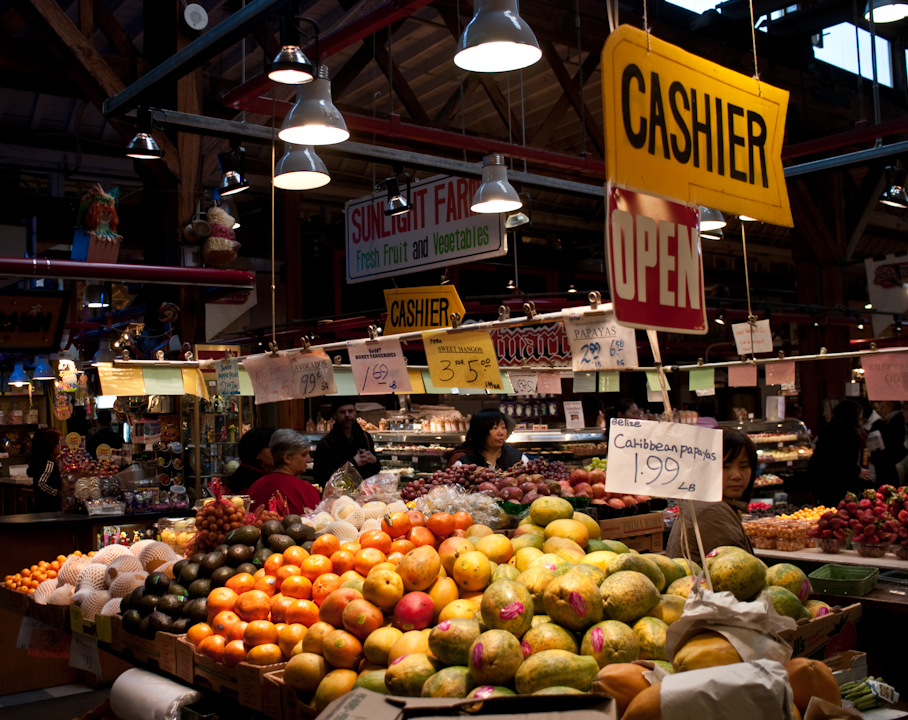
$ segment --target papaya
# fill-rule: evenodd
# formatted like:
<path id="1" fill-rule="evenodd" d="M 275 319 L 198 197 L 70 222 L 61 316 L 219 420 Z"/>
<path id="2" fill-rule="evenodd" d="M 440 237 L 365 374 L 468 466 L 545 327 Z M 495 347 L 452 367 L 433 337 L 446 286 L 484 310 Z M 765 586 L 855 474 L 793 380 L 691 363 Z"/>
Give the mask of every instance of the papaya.
<path id="1" fill-rule="evenodd" d="M 546 615 L 534 615 L 532 623 L 532 629 L 540 625 L 552 622 L 551 618 Z"/>
<path id="2" fill-rule="evenodd" d="M 809 600 L 805 603 L 805 607 L 810 613 L 812 618 L 820 617 L 832 613 L 832 608 L 827 603 L 817 600 Z"/>
<path id="3" fill-rule="evenodd" d="M 665 647 L 667 624 L 657 618 L 645 616 L 636 622 L 632 628 L 637 638 L 640 649 L 639 660 L 666 660 Z"/>
<path id="4" fill-rule="evenodd" d="M 591 537 L 587 545 L 586 549 L 588 553 L 599 551 L 607 550 L 605 543 L 598 539 Z"/>
<path id="5" fill-rule="evenodd" d="M 450 666 L 443 669 L 430 677 L 423 685 L 421 696 L 437 698 L 465 698 L 470 691 L 478 686 L 470 673 L 469 668 L 465 666 Z"/>
<path id="6" fill-rule="evenodd" d="M 665 594 L 678 596 L 686 600 L 694 586 L 695 576 L 686 576 L 673 582 L 665 589 Z M 702 589 L 708 587 L 704 577 L 699 584 Z"/>
<path id="7" fill-rule="evenodd" d="M 553 695 L 576 694 L 586 694 L 584 692 L 568 686 L 551 686 L 535 692 L 534 695 Z"/>
<path id="8" fill-rule="evenodd" d="M 549 622 L 531 628 L 523 637 L 521 644 L 525 657 L 548 649 L 560 649 L 579 655 L 579 645 L 575 636 L 570 632 L 559 625 Z"/>
<path id="9" fill-rule="evenodd" d="M 605 572 L 607 566 L 610 561 L 617 556 L 617 553 L 607 550 L 596 550 L 587 554 L 582 562 L 585 564 L 590 564 L 595 566 Z"/>
<path id="10" fill-rule="evenodd" d="M 602 541 L 606 546 L 606 550 L 613 552 L 617 554 L 629 553 L 630 549 L 625 544 L 620 542 L 620 541 L 608 539 L 603 539 Z"/>
<path id="11" fill-rule="evenodd" d="M 520 571 L 514 566 L 507 564 L 500 564 L 495 570 L 492 575 L 492 582 L 503 579 L 514 580 L 520 575 Z"/>
<path id="12" fill-rule="evenodd" d="M 809 581 L 805 573 L 795 565 L 788 563 L 779 563 L 768 568 L 765 580 L 766 585 L 783 587 L 792 593 L 803 603 L 809 595 L 811 590 Z"/>
<path id="13" fill-rule="evenodd" d="M 579 656 L 564 650 L 547 650 L 531 655 L 518 669 L 514 678 L 517 694 L 532 694 L 547 687 L 558 686 L 568 686 L 584 692 L 590 691 L 591 684 L 599 669 L 595 660 L 591 657 Z"/>
<path id="14" fill-rule="evenodd" d="M 441 663 L 437 660 L 423 653 L 414 653 L 399 657 L 390 664 L 385 676 L 385 684 L 390 694 L 409 697 L 420 697 L 425 682 L 442 668 Z"/>
<path id="15" fill-rule="evenodd" d="M 635 663 L 617 663 L 605 666 L 600 670 L 592 684 L 592 692 L 607 694 L 616 700 L 618 718 L 622 717 L 631 701 L 642 692 L 650 687 L 650 683 L 644 676 L 646 668 Z"/>
<path id="16" fill-rule="evenodd" d="M 385 684 L 386 669 L 378 669 L 364 672 L 361 672 L 357 680 L 354 684 L 354 689 L 359 688 L 364 688 L 387 696 L 389 692 Z"/>
<path id="17" fill-rule="evenodd" d="M 576 541 L 559 535 L 549 536 L 547 534 L 543 547 L 543 553 L 557 554 L 558 550 L 567 548 L 578 552 L 580 555 L 585 556 L 585 552 Z M 559 522 L 576 522 L 574 521 L 556 521 Z"/>
<path id="18" fill-rule="evenodd" d="M 609 576 L 621 571 L 631 571 L 643 574 L 649 579 L 660 593 L 666 588 L 666 580 L 664 575 L 655 563 L 645 556 L 626 553 L 616 556 L 607 566 L 605 572 Z"/>
<path id="19" fill-rule="evenodd" d="M 550 523 L 560 519 L 569 519 L 573 517 L 574 510 L 572 505 L 566 500 L 560 497 L 548 496 L 543 496 L 533 501 L 530 505 L 529 512 L 529 516 L 534 524 L 544 528 Z"/>
<path id="20" fill-rule="evenodd" d="M 571 569 L 574 564 L 563 558 L 553 553 L 545 553 L 530 562 L 530 567 L 541 566 L 548 569 L 557 576 L 562 575 Z"/>
<path id="21" fill-rule="evenodd" d="M 567 572 L 572 573 L 578 573 L 582 574 L 592 581 L 596 585 L 597 589 L 607 577 L 604 571 L 594 565 L 581 562 Z"/>
<path id="22" fill-rule="evenodd" d="M 763 590 L 769 597 L 777 613 L 781 615 L 789 617 L 795 620 L 808 619 L 812 617 L 810 612 L 793 593 L 783 587 L 771 585 Z"/>
<path id="23" fill-rule="evenodd" d="M 727 551 L 707 560 L 709 572 L 711 577 L 714 591 L 718 592 L 729 591 L 739 600 L 744 601 L 754 596 L 765 584 L 766 572 L 764 567 L 758 559 L 745 551 L 737 549 L 737 552 Z"/>
<path id="24" fill-rule="evenodd" d="M 662 573 L 665 579 L 666 587 L 676 580 L 686 575 L 686 569 L 669 558 L 665 556 L 653 553 L 643 555 L 645 558 L 656 564 Z"/>
<path id="25" fill-rule="evenodd" d="M 541 541 L 540 547 L 532 546 L 525 546 L 516 550 L 514 558 L 514 565 L 521 574 L 529 568 L 533 560 L 544 554 L 541 548 Z"/>
<path id="26" fill-rule="evenodd" d="M 546 539 L 557 537 L 573 541 L 582 548 L 586 546 L 589 540 L 589 532 L 583 523 L 571 518 L 569 519 L 559 519 L 552 522 L 545 526 L 545 535 Z"/>
<path id="27" fill-rule="evenodd" d="M 735 647 L 721 634 L 711 631 L 704 631 L 689 639 L 681 648 L 676 650 L 672 663 L 675 673 L 743 662 Z"/>
<path id="28" fill-rule="evenodd" d="M 701 572 L 702 568 L 695 563 L 690 563 L 684 558 L 672 558 L 673 561 L 684 569 L 687 576 L 695 576 Z"/>
<path id="29" fill-rule="evenodd" d="M 480 685 L 505 685 L 509 684 L 523 661 L 523 651 L 519 640 L 509 632 L 502 630 L 488 630 L 480 635 L 471 645 L 469 653 L 468 666 L 474 680 Z"/>
<path id="30" fill-rule="evenodd" d="M 318 686 L 313 698 L 312 704 L 318 714 L 334 700 L 352 690 L 358 678 L 358 674 L 354 670 L 346 669 L 336 669 L 326 674 Z"/>
<path id="31" fill-rule="evenodd" d="M 568 573 L 551 581 L 543 593 L 545 612 L 558 624 L 570 630 L 580 631 L 600 621 L 603 616 L 603 603 L 597 587 L 590 579 L 579 573 Z"/>
<path id="32" fill-rule="evenodd" d="M 510 539 L 515 552 L 515 554 L 523 549 L 537 549 L 541 554 L 544 543 L 544 537 L 533 533 L 526 533 Z"/>
<path id="33" fill-rule="evenodd" d="M 645 575 L 637 572 L 621 571 L 609 575 L 598 589 L 603 600 L 603 616 L 608 619 L 629 623 L 643 616 L 656 606 L 660 600 L 660 594 L 653 582 Z"/>
<path id="34" fill-rule="evenodd" d="M 531 627 L 535 603 L 534 598 L 526 586 L 513 580 L 507 579 L 501 579 L 494 582 L 484 591 L 480 608 L 483 623 L 488 628 L 508 631 L 518 638 L 522 637 Z"/>
<path id="35" fill-rule="evenodd" d="M 653 617 L 663 621 L 666 625 L 670 625 L 681 618 L 686 600 L 682 596 L 667 594 L 662 594 L 659 602 L 656 606 L 646 613 L 647 616 Z"/>
<path id="36" fill-rule="evenodd" d="M 467 665 L 471 645 L 481 634 L 479 623 L 471 619 L 453 619 L 440 622 L 430 633 L 428 641 L 428 647 L 433 654 L 446 665 L 463 666 Z"/>
<path id="37" fill-rule="evenodd" d="M 592 626 L 584 635 L 580 649 L 581 655 L 592 657 L 600 668 L 616 663 L 626 663 L 635 661 L 639 658 L 640 648 L 636 633 L 629 626 L 622 622 L 614 620 L 607 620 Z"/>
<path id="38" fill-rule="evenodd" d="M 543 596 L 545 589 L 555 578 L 555 573 L 551 570 L 541 565 L 533 565 L 521 573 L 515 581 L 527 587 L 533 599 L 534 611 L 535 615 L 541 615 L 545 613 L 544 602 Z"/>
<path id="39" fill-rule="evenodd" d="M 629 704 L 621 720 L 661 720 L 661 684 L 656 684 L 649 687 L 639 693 Z"/>
<path id="40" fill-rule="evenodd" d="M 509 688 L 501 686 L 490 686 L 486 685 L 475 688 L 466 696 L 469 698 L 474 698 L 485 699 L 490 697 L 511 696 L 517 695 L 514 691 Z"/>

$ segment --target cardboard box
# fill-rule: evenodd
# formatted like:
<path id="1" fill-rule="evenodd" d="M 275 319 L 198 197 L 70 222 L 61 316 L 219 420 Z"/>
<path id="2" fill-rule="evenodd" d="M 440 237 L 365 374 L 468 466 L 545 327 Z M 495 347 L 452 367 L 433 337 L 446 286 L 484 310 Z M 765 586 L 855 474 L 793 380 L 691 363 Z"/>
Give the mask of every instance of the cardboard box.
<path id="1" fill-rule="evenodd" d="M 271 695 L 272 689 L 277 690 L 278 694 L 280 720 L 311 720 L 319 714 L 310 704 L 311 696 L 305 696 L 283 682 L 283 669 L 265 675 L 266 688 L 264 702 L 264 712 L 271 717 L 276 717 L 268 710 L 268 705 L 274 701 Z"/>
<path id="2" fill-rule="evenodd" d="M 69 605 L 69 613 L 70 627 L 72 632 L 94 638 L 102 642 L 111 643 L 112 633 L 112 617 L 100 615 L 96 615 L 94 620 L 86 620 L 80 608 L 74 605 Z"/>
<path id="3" fill-rule="evenodd" d="M 151 666 L 173 675 L 177 675 L 176 662 L 176 647 L 177 639 L 185 636 L 169 633 L 157 632 L 153 640 L 133 635 L 124 631 L 122 625 L 122 619 L 118 616 L 112 617 L 110 644 L 115 651 L 134 658 L 136 662 Z"/>
<path id="4" fill-rule="evenodd" d="M 74 232 L 71 260 L 99 263 L 117 263 L 120 246 L 122 240 L 122 236 L 110 237 L 103 237 L 93 232 L 80 230 Z"/>
<path id="5" fill-rule="evenodd" d="M 619 540 L 630 548 L 642 552 L 661 552 L 663 548 L 663 534 L 664 524 L 662 512 L 653 512 L 640 515 L 601 520 L 599 523 L 602 539 Z"/>
<path id="6" fill-rule="evenodd" d="M 5 587 L 0 587 L 0 607 L 21 615 L 25 615 L 29 599 L 26 594 L 13 591 Z"/>
<path id="7" fill-rule="evenodd" d="M 187 650 L 192 653 L 192 664 L 191 679 L 178 674 L 181 679 L 205 689 L 209 689 L 220 694 L 237 700 L 242 705 L 257 711 L 263 711 L 263 701 L 264 674 L 284 669 L 286 662 L 263 666 L 258 666 L 243 662 L 232 668 L 196 653 L 194 647 L 183 635 L 176 639 L 177 646 L 176 653 L 184 655 L 182 668 L 178 666 L 178 671 L 185 673 L 185 655 Z"/>
<path id="8" fill-rule="evenodd" d="M 867 658 L 866 653 L 850 650 L 825 658 L 824 663 L 828 665 L 832 670 L 837 682 L 840 686 L 846 683 L 863 679 L 868 676 Z"/>
<path id="9" fill-rule="evenodd" d="M 663 551 L 663 532 L 654 532 L 654 533 L 623 538 L 621 540 L 627 547 L 642 553 L 648 552 L 657 553 Z"/>
<path id="10" fill-rule="evenodd" d="M 66 632 L 70 632 L 70 605 L 40 605 L 29 597 L 25 610 L 25 615 L 33 618 L 47 625 L 52 629 Z"/>
<path id="11" fill-rule="evenodd" d="M 857 645 L 856 623 L 861 619 L 862 609 L 860 602 L 844 607 L 835 607 L 830 614 L 812 619 L 806 622 L 800 622 L 795 630 L 778 632 L 779 636 L 793 647 L 793 657 L 806 657 L 820 659 L 832 656 L 847 650 L 854 650 Z"/>

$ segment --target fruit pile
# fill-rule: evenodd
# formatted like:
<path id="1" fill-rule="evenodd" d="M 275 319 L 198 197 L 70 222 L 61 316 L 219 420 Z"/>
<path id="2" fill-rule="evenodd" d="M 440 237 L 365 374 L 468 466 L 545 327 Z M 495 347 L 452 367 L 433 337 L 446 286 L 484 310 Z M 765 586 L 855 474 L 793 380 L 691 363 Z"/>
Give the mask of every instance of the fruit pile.
<path id="1" fill-rule="evenodd" d="M 427 494 L 434 486 L 459 485 L 469 490 L 487 492 L 500 499 L 528 505 L 539 496 L 573 494 L 569 482 L 570 470 L 562 461 L 531 460 L 527 463 L 519 463 L 506 470 L 493 470 L 472 464 L 455 466 L 437 471 L 429 479 L 419 479 L 411 483 L 401 491 L 402 500 L 411 501 Z"/>
<path id="2" fill-rule="evenodd" d="M 245 525 L 245 518 L 246 514 L 243 499 L 237 496 L 231 499 L 223 498 L 211 499 L 198 510 L 196 516 L 196 534 L 187 546 L 186 551 L 190 554 L 209 552 L 225 542 L 227 536 L 231 531 Z"/>
<path id="3" fill-rule="evenodd" d="M 879 490 L 889 489 L 888 496 L 885 500 L 888 505 L 894 528 L 890 537 L 893 554 L 902 559 L 908 559 L 908 488 L 902 487 L 897 489 L 890 486 L 885 486 Z"/>
<path id="4" fill-rule="evenodd" d="M 23 568 L 20 572 L 4 576 L 4 586 L 8 589 L 25 594 L 33 594 L 40 584 L 46 580 L 56 579 L 60 567 L 66 560 L 66 556 L 60 555 L 52 562 L 42 561 L 28 568 Z M 76 554 L 82 555 L 78 550 Z"/>
<path id="5" fill-rule="evenodd" d="M 854 548 L 862 555 L 870 557 L 881 557 L 887 551 L 890 535 L 896 531 L 896 525 L 889 513 L 889 507 L 885 493 L 868 489 L 859 496 L 849 492 L 837 507 L 838 519 L 844 520 L 852 532 L 851 541 Z"/>
<path id="6" fill-rule="evenodd" d="M 588 472 L 595 470 L 607 471 L 607 459 L 602 459 L 598 457 L 593 457 L 590 463 L 583 468 Z"/>
<path id="7" fill-rule="evenodd" d="M 828 509 L 823 506 L 815 507 L 811 505 L 796 505 L 786 502 L 773 504 L 772 506 L 762 508 L 756 507 L 750 512 L 757 517 L 770 517 L 783 516 L 787 518 L 793 518 L 815 520 Z"/>

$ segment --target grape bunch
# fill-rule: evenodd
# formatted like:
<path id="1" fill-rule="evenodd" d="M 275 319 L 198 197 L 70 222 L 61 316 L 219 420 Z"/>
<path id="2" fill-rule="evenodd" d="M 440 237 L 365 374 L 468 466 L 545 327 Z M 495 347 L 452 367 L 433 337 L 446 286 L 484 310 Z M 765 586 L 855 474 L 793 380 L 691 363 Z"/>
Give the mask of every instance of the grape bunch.
<path id="1" fill-rule="evenodd" d="M 809 509 L 813 506 L 809 505 L 797 505 L 787 502 L 778 503 L 766 508 L 754 507 L 749 511 L 752 516 L 759 517 L 775 517 L 781 515 L 790 515 L 800 510 Z"/>
<path id="2" fill-rule="evenodd" d="M 483 477 L 486 472 L 494 477 L 494 471 L 480 468 L 473 464 L 450 467 L 444 470 L 437 471 L 429 478 L 421 478 L 412 482 L 401 491 L 401 497 L 406 501 L 414 500 L 426 494 L 434 487 L 445 485 L 459 485 L 468 490 L 482 482 L 473 478 Z"/>
<path id="3" fill-rule="evenodd" d="M 224 542 L 231 530 L 241 527 L 245 524 L 246 512 L 241 498 L 237 497 L 233 501 L 226 499 L 212 500 L 199 509 L 196 515 L 196 526 L 197 532 L 186 548 L 187 555 L 191 555 L 200 552 L 206 553 L 212 551 Z"/>

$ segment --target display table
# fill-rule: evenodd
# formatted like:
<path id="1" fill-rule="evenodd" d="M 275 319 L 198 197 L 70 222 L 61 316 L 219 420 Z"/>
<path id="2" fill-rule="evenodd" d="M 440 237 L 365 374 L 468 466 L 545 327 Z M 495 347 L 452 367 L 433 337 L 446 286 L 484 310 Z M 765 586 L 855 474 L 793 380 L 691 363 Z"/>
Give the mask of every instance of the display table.
<path id="1" fill-rule="evenodd" d="M 864 557 L 852 550 L 845 550 L 835 554 L 824 553 L 820 548 L 810 548 L 799 551 L 789 552 L 774 550 L 755 549 L 753 554 L 770 564 L 778 562 L 789 562 L 794 564 L 811 563 L 818 565 L 833 564 L 869 566 L 878 568 L 882 571 L 889 570 L 908 570 L 908 560 L 902 560 L 890 554 L 877 558 Z"/>

